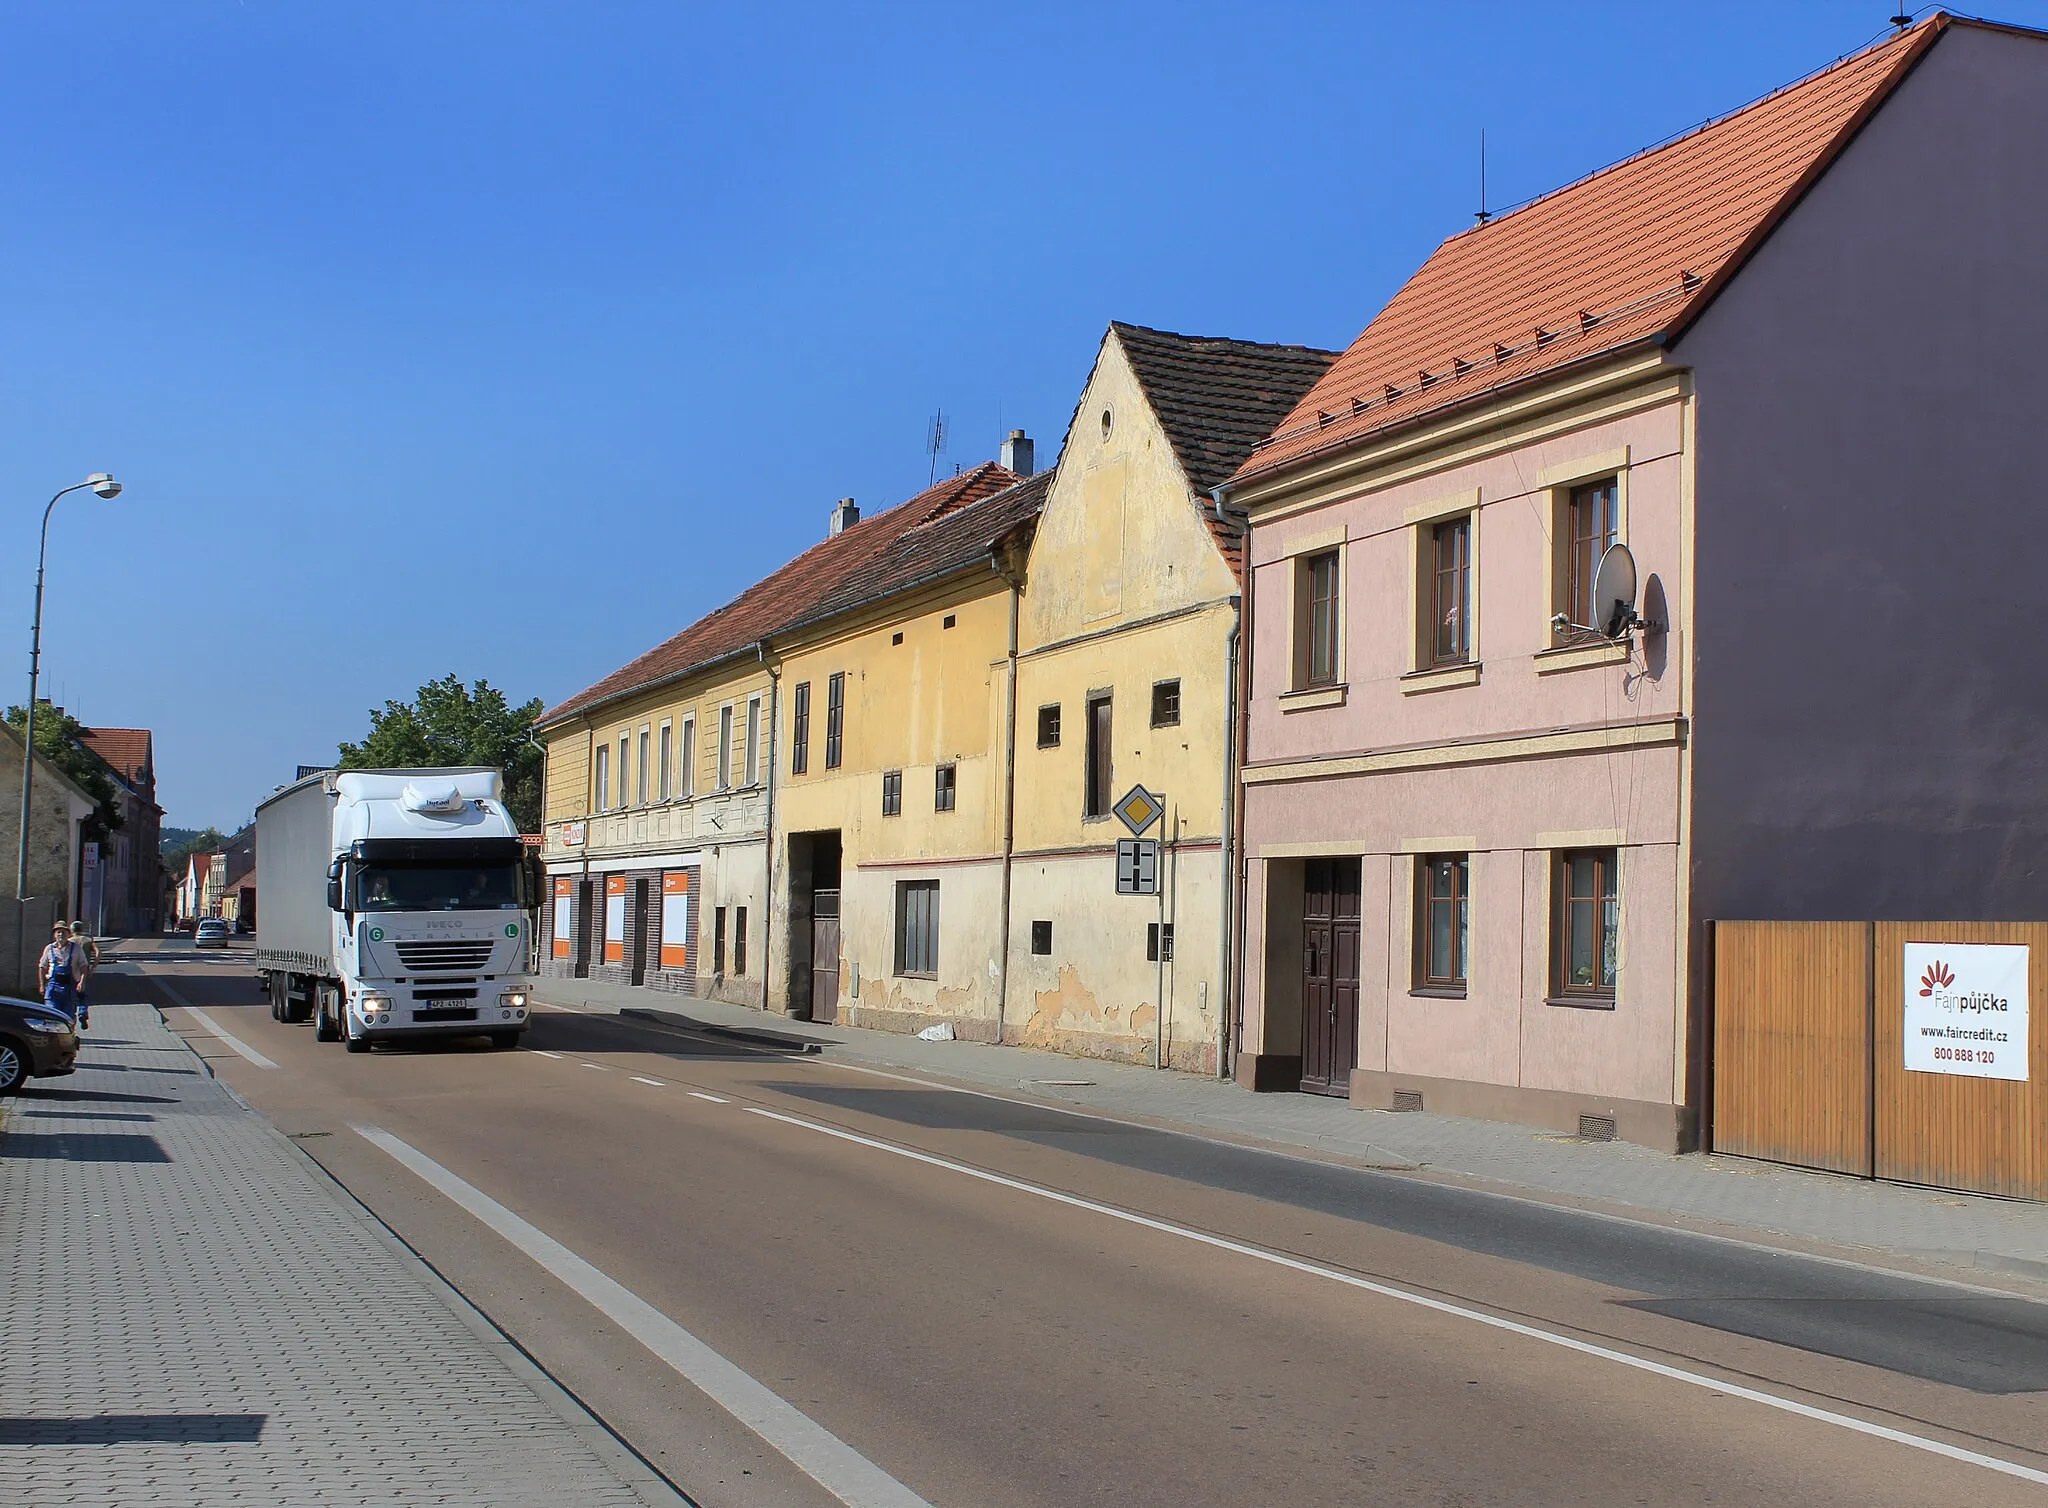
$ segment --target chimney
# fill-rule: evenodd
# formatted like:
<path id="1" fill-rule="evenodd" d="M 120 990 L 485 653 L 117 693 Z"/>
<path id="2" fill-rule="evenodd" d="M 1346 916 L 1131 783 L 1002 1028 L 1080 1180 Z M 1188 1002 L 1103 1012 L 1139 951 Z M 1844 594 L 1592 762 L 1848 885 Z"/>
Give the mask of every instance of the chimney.
<path id="1" fill-rule="evenodd" d="M 1020 476 L 1029 477 L 1035 473 L 1035 445 L 1022 428 L 1011 431 L 1001 447 L 1000 461 L 1003 466 Z"/>
<path id="2" fill-rule="evenodd" d="M 853 498 L 844 498 L 834 505 L 830 512 L 828 526 L 828 538 L 837 535 L 846 528 L 860 520 L 860 509 Z"/>

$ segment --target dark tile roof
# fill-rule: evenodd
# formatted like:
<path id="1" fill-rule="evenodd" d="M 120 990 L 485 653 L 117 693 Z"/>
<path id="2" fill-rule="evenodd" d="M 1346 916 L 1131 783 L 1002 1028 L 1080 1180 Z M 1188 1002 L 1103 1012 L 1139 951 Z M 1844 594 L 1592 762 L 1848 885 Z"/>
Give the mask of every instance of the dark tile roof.
<path id="1" fill-rule="evenodd" d="M 1240 571 L 1238 531 L 1216 520 L 1206 505 L 1208 490 L 1227 480 L 1326 373 L 1339 353 L 1306 347 L 1184 335 L 1113 321 L 1113 331 L 1197 496 L 1196 502 L 1218 547 L 1234 572 Z"/>
<path id="2" fill-rule="evenodd" d="M 1951 21 L 1939 14 L 1750 105 L 1444 241 L 1242 467 L 1237 476 L 1246 480 L 1595 355 L 1682 333 L 1833 160 Z"/>
<path id="3" fill-rule="evenodd" d="M 81 741 L 111 768 L 133 789 L 139 788 L 144 772 L 151 764 L 152 736 L 150 730 L 121 728 L 83 728 L 81 732 Z"/>
<path id="4" fill-rule="evenodd" d="M 991 461 L 944 480 L 902 504 L 853 525 L 819 543 L 747 589 L 737 597 L 604 678 L 542 714 L 538 726 L 547 726 L 749 650 L 767 637 L 801 621 L 815 621 L 826 598 L 915 527 L 952 515 L 968 504 L 1009 488 L 1020 480 L 1015 473 Z"/>

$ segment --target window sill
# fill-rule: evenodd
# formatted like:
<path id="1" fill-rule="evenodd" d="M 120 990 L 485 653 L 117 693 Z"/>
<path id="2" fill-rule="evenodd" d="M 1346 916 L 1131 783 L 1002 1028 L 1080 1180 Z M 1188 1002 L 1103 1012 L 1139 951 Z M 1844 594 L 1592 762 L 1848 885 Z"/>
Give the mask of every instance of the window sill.
<path id="1" fill-rule="evenodd" d="M 1412 998 L 1437 999 L 1453 999 L 1462 1000 L 1467 998 L 1467 988 L 1454 986 L 1414 986 L 1408 992 Z"/>
<path id="2" fill-rule="evenodd" d="M 1399 685 L 1403 695 L 1417 695 L 1444 689 L 1474 685 L 1480 680 L 1481 662 L 1468 661 L 1412 671 L 1400 677 Z"/>
<path id="3" fill-rule="evenodd" d="M 1281 693 L 1279 699 L 1281 710 L 1286 713 L 1344 705 L 1348 694 L 1348 685 L 1343 682 L 1334 685 L 1300 689 Z"/>
<path id="4" fill-rule="evenodd" d="M 1591 1010 L 1612 1011 L 1616 1009 L 1616 998 L 1612 994 L 1602 995 L 1586 994 L 1578 995 L 1550 995 L 1544 1002 L 1547 1006 Z"/>
<path id="5" fill-rule="evenodd" d="M 937 972 L 910 971 L 896 971 L 893 977 L 902 979 L 937 980 Z"/>
<path id="6" fill-rule="evenodd" d="M 1534 658 L 1536 673 L 1543 675 L 1599 666 L 1626 664 L 1631 656 L 1629 640 L 1622 640 L 1566 645 L 1539 652 Z"/>

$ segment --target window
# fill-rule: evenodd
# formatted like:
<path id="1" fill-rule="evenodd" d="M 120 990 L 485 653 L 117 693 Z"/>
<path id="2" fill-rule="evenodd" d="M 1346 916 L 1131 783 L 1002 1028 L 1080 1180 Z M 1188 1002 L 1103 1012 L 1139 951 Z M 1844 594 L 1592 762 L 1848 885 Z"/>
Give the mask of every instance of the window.
<path id="1" fill-rule="evenodd" d="M 595 809 L 600 812 L 608 809 L 610 805 L 609 747 L 601 745 L 596 749 L 595 762 Z"/>
<path id="2" fill-rule="evenodd" d="M 719 742 L 717 756 L 717 788 L 722 791 L 730 789 L 732 768 L 733 710 L 730 705 L 720 708 L 719 719 Z"/>
<path id="3" fill-rule="evenodd" d="M 895 973 L 900 976 L 936 977 L 938 963 L 939 885 L 938 881 L 905 881 L 897 884 L 895 943 Z"/>
<path id="4" fill-rule="evenodd" d="M 1178 678 L 1154 683 L 1152 693 L 1151 726 L 1156 727 L 1176 726 L 1181 722 L 1180 699 L 1180 683 Z"/>
<path id="5" fill-rule="evenodd" d="M 942 624 L 942 629 L 950 630 L 956 626 L 956 615 L 952 614 L 948 614 L 943 617 Z"/>
<path id="6" fill-rule="evenodd" d="M 1031 951 L 1033 955 L 1044 956 L 1050 955 L 1052 949 L 1053 923 L 1049 920 L 1034 920 L 1031 925 Z"/>
<path id="7" fill-rule="evenodd" d="M 1339 672 L 1340 599 L 1339 594 L 1339 553 L 1333 550 L 1305 557 L 1298 562 L 1298 605 L 1296 687 L 1309 688 L 1336 685 Z"/>
<path id="8" fill-rule="evenodd" d="M 902 800 L 902 772 L 899 770 L 885 771 L 882 778 L 882 816 L 900 816 Z"/>
<path id="9" fill-rule="evenodd" d="M 1555 952 L 1557 996 L 1570 1003 L 1612 1004 L 1615 990 L 1618 958 L 1618 853 L 1613 849 L 1567 851 L 1559 855 L 1554 883 L 1557 900 Z"/>
<path id="10" fill-rule="evenodd" d="M 810 682 L 797 683 L 794 688 L 791 769 L 794 776 L 807 773 L 811 694 Z"/>
<path id="11" fill-rule="evenodd" d="M 617 806 L 622 809 L 630 804 L 628 776 L 630 764 L 630 735 L 622 731 L 618 738 L 617 751 Z"/>
<path id="12" fill-rule="evenodd" d="M 1427 632 L 1425 664 L 1431 666 L 1462 663 L 1470 659 L 1471 518 L 1470 514 L 1436 523 L 1431 530 L 1430 613 Z"/>
<path id="13" fill-rule="evenodd" d="M 748 912 L 746 907 L 738 907 L 735 912 L 733 940 L 733 961 L 735 977 L 744 977 L 747 971 Z"/>
<path id="14" fill-rule="evenodd" d="M 760 721 L 762 705 L 760 697 L 753 697 L 747 703 L 743 765 L 746 785 L 751 787 L 757 783 L 759 778 Z"/>
<path id="15" fill-rule="evenodd" d="M 1597 607 L 1593 600 L 1594 576 L 1602 553 L 1616 541 L 1618 521 L 1618 479 L 1610 478 L 1573 488 L 1565 515 L 1565 611 L 1571 624 L 1583 628 L 1602 628 L 1592 620 Z M 1565 637 L 1574 637 L 1571 629 L 1565 629 Z"/>
<path id="16" fill-rule="evenodd" d="M 1090 696 L 1087 702 L 1084 817 L 1097 818 L 1108 815 L 1112 801 L 1112 699 L 1109 695 Z"/>
<path id="17" fill-rule="evenodd" d="M 636 803 L 643 806 L 647 804 L 649 797 L 650 731 L 643 727 L 638 736 L 638 753 Z"/>
<path id="18" fill-rule="evenodd" d="M 900 631 L 892 634 L 891 642 L 892 646 L 899 646 L 903 644 L 904 640 L 904 634 Z"/>
<path id="19" fill-rule="evenodd" d="M 682 729 L 680 773 L 680 794 L 686 798 L 694 796 L 696 765 L 696 743 L 694 718 L 689 718 L 684 721 Z"/>
<path id="20" fill-rule="evenodd" d="M 1157 962 L 1163 959 L 1170 962 L 1173 958 L 1173 945 L 1174 923 L 1150 923 L 1147 927 L 1147 961 Z"/>
<path id="21" fill-rule="evenodd" d="M 845 678 L 844 673 L 835 673 L 829 678 L 826 734 L 825 765 L 827 769 L 838 768 L 842 763 Z"/>
<path id="22" fill-rule="evenodd" d="M 667 801 L 672 796 L 673 727 L 668 721 L 661 724 L 659 745 L 660 759 L 658 782 L 658 800 Z"/>
<path id="23" fill-rule="evenodd" d="M 1039 748 L 1058 747 L 1061 741 L 1061 708 L 1059 704 L 1050 704 L 1038 708 L 1037 731 L 1037 744 Z"/>
<path id="24" fill-rule="evenodd" d="M 714 908 L 713 965 L 713 975 L 722 979 L 726 970 L 726 907 L 720 906 Z"/>
<path id="25" fill-rule="evenodd" d="M 957 781 L 956 765 L 950 763 L 936 766 L 935 777 L 934 811 L 954 811 L 956 803 Z"/>
<path id="26" fill-rule="evenodd" d="M 1430 855 L 1417 861 L 1418 890 L 1416 918 L 1416 987 L 1423 991 L 1465 992 L 1469 954 L 1469 857 L 1464 855 Z"/>

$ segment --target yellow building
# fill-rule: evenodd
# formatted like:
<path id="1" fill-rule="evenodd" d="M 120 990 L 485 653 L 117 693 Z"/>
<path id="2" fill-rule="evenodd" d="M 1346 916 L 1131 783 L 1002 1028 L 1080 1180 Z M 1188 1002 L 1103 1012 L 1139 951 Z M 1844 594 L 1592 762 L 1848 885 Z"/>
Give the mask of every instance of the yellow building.
<path id="1" fill-rule="evenodd" d="M 1237 527 L 1218 516 L 1208 496 L 1328 368 L 1333 352 L 1184 336 L 1117 323 L 1110 327 L 1073 418 L 1031 551 L 1019 625 L 1015 832 L 1010 899 L 1009 1039 L 1071 1052 L 1211 1072 L 1217 1068 L 1230 964 L 1227 952 L 1233 677 L 1240 604 Z M 1146 836 L 1161 840 L 1157 896 L 1117 894 L 1116 843 L 1131 835 L 1110 807 L 1137 784 L 1165 798 L 1165 814 Z"/>
<path id="2" fill-rule="evenodd" d="M 1228 987 L 1232 674 L 1239 612 L 1238 533 L 1207 497 L 1324 372 L 1330 352 L 1173 335 L 1118 323 L 1107 331 L 1055 469 L 1034 474 L 1028 439 L 1015 432 L 1003 455 L 868 520 L 836 509 L 832 536 L 705 619 L 541 718 L 549 754 L 545 852 L 554 902 L 544 922 L 544 971 L 705 994 L 822 1020 L 899 1031 L 948 1026 L 955 1035 L 1215 1072 Z M 1116 797 L 1138 784 L 1165 796 L 1158 894 L 1118 896 Z"/>
<path id="3" fill-rule="evenodd" d="M 1018 480 L 1000 467 L 987 466 L 943 482 L 905 505 L 863 523 L 850 501 L 834 507 L 826 539 L 721 608 L 543 715 L 536 728 L 547 749 L 543 854 L 549 893 L 543 919 L 543 972 L 700 995 L 759 1006 L 770 1002 L 766 903 L 773 884 L 770 842 L 781 712 L 778 631 L 810 618 L 899 539 L 908 520 L 937 516 Z"/>

